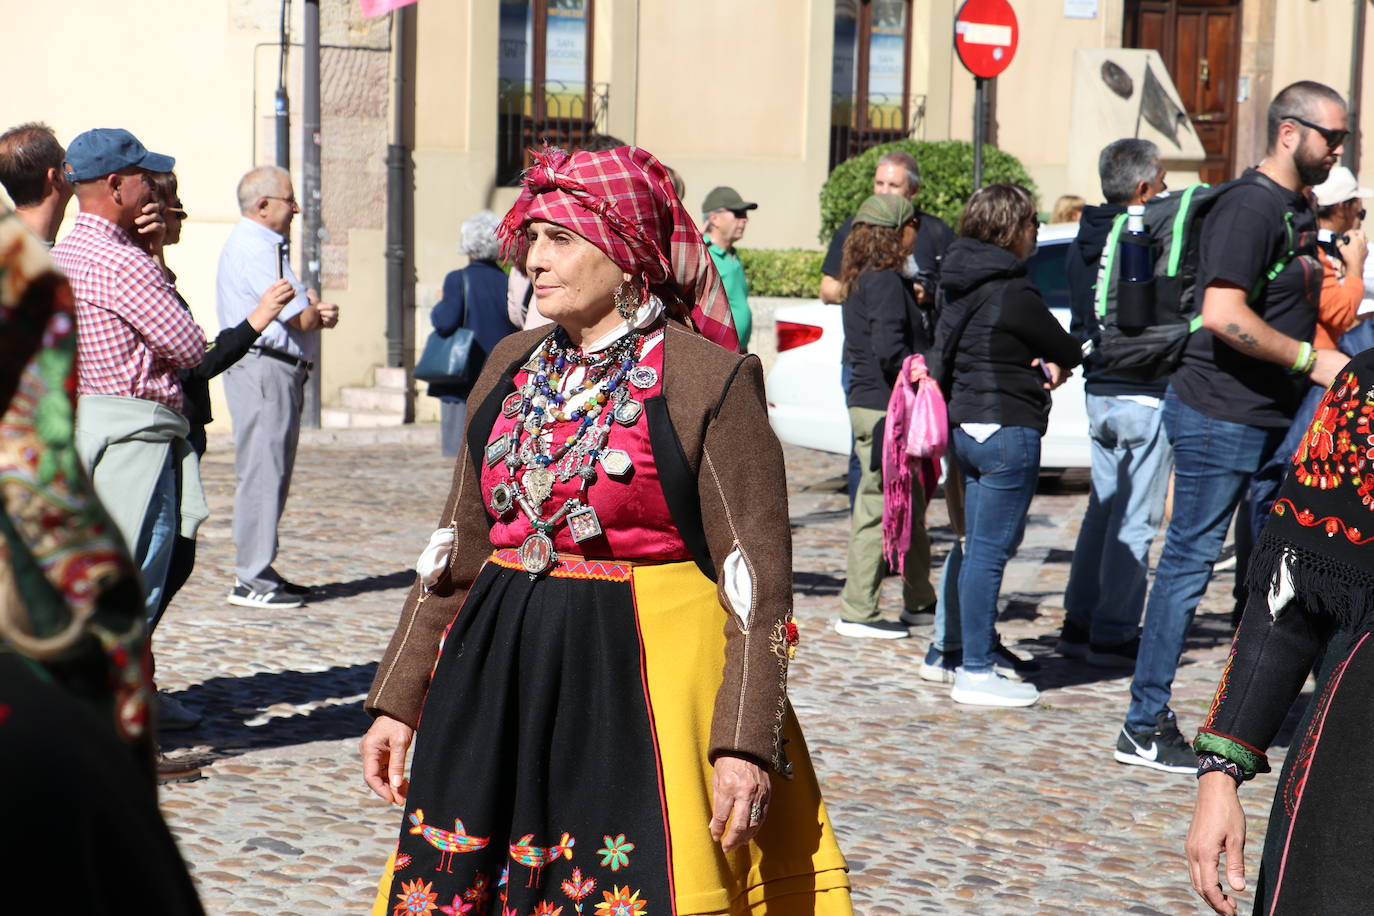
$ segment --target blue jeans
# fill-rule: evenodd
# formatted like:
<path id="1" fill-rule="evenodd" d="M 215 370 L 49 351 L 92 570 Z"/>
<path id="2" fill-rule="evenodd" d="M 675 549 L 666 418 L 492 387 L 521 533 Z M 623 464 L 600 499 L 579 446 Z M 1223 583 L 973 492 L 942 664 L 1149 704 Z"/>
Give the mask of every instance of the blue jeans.
<path id="1" fill-rule="evenodd" d="M 1041 435 L 1029 427 L 1009 426 L 999 429 L 981 444 L 957 427 L 952 434 L 954 452 L 965 482 L 965 541 L 958 577 L 958 594 L 963 643 L 963 669 L 973 674 L 992 671 L 996 634 L 997 601 L 1005 567 L 1024 535 L 1027 513 L 1038 482 Z"/>
<path id="2" fill-rule="evenodd" d="M 1089 503 L 1077 539 L 1064 600 L 1067 621 L 1089 632 L 1091 643 L 1106 646 L 1127 642 L 1136 636 L 1146 596 L 1149 551 L 1162 519 L 1173 453 L 1163 428 L 1162 406 L 1150 406 L 1121 397 L 1086 394 L 1086 406 L 1092 442 L 1092 485 Z"/>
<path id="3" fill-rule="evenodd" d="M 958 585 L 963 563 L 963 539 L 957 537 L 946 559 L 937 593 L 937 600 L 932 647 L 942 654 L 947 654 L 961 651 L 963 646 L 961 614 L 958 591 Z"/>
<path id="4" fill-rule="evenodd" d="M 177 476 L 170 449 L 147 509 L 133 559 L 139 566 L 145 590 L 145 615 L 151 633 L 161 616 L 163 593 L 178 527 L 178 507 Z"/>
<path id="5" fill-rule="evenodd" d="M 1164 424 L 1176 458 L 1173 512 L 1146 609 L 1125 727 L 1134 732 L 1155 727 L 1158 714 L 1168 708 L 1172 683 L 1188 630 L 1222 548 L 1229 522 L 1255 471 L 1283 438 L 1286 429 L 1257 427 L 1207 417 L 1178 400 L 1171 387 L 1164 406 Z"/>

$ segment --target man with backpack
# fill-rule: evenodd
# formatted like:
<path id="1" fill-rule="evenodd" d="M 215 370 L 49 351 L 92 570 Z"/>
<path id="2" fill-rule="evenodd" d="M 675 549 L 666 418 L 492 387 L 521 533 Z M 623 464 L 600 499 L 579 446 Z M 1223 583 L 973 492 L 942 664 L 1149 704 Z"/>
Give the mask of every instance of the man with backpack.
<path id="1" fill-rule="evenodd" d="M 1114 749 L 1116 761 L 1174 773 L 1196 773 L 1196 757 L 1168 706 L 1173 679 L 1190 624 L 1221 550 L 1230 519 L 1252 475 L 1283 438 L 1309 381 L 1327 386 L 1347 360 L 1338 350 L 1312 347 L 1317 310 L 1300 285 L 1273 282 L 1287 269 L 1303 269 L 1294 260 L 1302 238 L 1311 236 L 1315 221 L 1303 188 L 1323 182 L 1342 151 L 1348 128 L 1346 105 L 1336 90 L 1310 80 L 1285 87 L 1268 106 L 1266 158 L 1216 195 L 1199 229 L 1196 286 L 1200 310 L 1170 383 L 1162 418 L 1175 455 L 1174 508 L 1146 610 L 1128 712 Z"/>
<path id="2" fill-rule="evenodd" d="M 1065 621 L 1057 647 L 1060 654 L 1103 667 L 1134 666 L 1139 642 L 1138 628 L 1146 597 L 1149 550 L 1161 522 L 1173 454 L 1163 429 L 1162 408 L 1168 379 L 1141 381 L 1115 376 L 1100 361 L 1089 358 L 1085 370 L 1086 409 L 1092 441 L 1092 486 L 1088 508 L 1082 521 L 1064 599 Z M 1124 138 L 1107 145 L 1099 156 L 1099 173 L 1106 204 L 1084 208 L 1077 237 L 1069 247 L 1066 266 L 1071 302 L 1073 333 L 1082 340 L 1096 340 L 1098 329 L 1094 293 L 1106 242 L 1128 206 L 1141 205 L 1166 189 L 1157 146 L 1146 139 Z"/>

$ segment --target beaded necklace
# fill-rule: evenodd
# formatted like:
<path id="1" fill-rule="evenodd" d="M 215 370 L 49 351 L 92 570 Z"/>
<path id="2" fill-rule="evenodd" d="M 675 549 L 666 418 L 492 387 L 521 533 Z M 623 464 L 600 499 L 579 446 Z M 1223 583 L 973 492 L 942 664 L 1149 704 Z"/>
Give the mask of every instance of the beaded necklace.
<path id="1" fill-rule="evenodd" d="M 564 519 L 575 544 L 604 533 L 594 508 L 586 500 L 586 491 L 602 471 L 618 480 L 629 476 L 634 464 L 626 450 L 605 448 L 612 421 L 631 426 L 642 413 L 642 405 L 630 398 L 629 386 L 647 389 L 658 381 L 654 368 L 640 365 L 646 337 L 638 332 L 627 335 L 600 354 L 582 354 L 573 346 L 563 329 L 557 328 L 526 363 L 527 381 L 502 404 L 503 415 L 518 418 L 513 430 L 494 439 L 484 450 L 488 466 L 504 460 L 508 476 L 492 488 L 488 502 L 498 519 L 519 507 L 534 529 L 518 549 L 522 565 L 532 577 L 547 570 L 556 559 L 551 534 Z M 575 476 L 581 479 L 576 493 L 545 519 L 542 514 L 556 481 L 566 482 Z M 555 446 L 553 424 L 575 422 L 577 427 Z M 575 389 L 563 393 L 564 378 L 580 367 L 584 372 Z"/>

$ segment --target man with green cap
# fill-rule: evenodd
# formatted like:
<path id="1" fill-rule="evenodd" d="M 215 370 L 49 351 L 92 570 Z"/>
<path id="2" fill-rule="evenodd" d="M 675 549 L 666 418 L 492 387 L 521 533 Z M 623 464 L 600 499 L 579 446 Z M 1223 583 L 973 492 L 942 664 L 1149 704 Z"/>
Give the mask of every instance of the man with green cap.
<path id="1" fill-rule="evenodd" d="M 739 258 L 733 246 L 742 237 L 747 226 L 750 211 L 757 208 L 757 203 L 744 201 L 735 189 L 721 186 L 709 191 L 703 203 L 703 236 L 713 261 L 720 275 L 728 299 L 741 350 L 746 352 L 752 329 L 752 317 L 748 302 L 748 284 Z"/>

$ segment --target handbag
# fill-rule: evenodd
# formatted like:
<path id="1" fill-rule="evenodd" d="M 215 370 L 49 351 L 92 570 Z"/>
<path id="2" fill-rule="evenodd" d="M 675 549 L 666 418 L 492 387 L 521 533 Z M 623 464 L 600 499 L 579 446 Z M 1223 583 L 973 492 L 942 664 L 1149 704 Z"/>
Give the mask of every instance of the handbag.
<path id="1" fill-rule="evenodd" d="M 460 325 L 454 332 L 446 337 L 435 331 L 431 332 L 413 371 L 415 379 L 433 384 L 452 385 L 471 385 L 479 360 L 474 350 L 476 343 L 474 331 L 464 326 L 468 313 L 469 297 L 468 278 L 465 271 L 463 275 L 464 313 Z"/>

